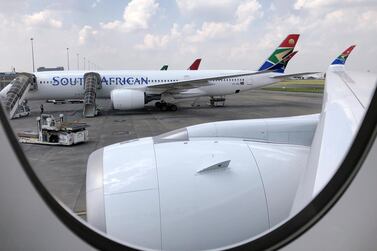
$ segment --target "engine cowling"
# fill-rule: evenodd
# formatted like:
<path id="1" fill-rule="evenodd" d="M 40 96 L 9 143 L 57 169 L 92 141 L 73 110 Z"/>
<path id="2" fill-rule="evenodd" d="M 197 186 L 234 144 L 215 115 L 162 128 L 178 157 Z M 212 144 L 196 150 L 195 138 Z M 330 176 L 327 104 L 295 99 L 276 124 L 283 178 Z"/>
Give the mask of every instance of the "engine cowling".
<path id="1" fill-rule="evenodd" d="M 123 110 L 129 110 L 143 108 L 146 102 L 145 91 L 135 90 L 118 89 L 116 90 L 111 91 L 111 97 L 112 105 L 114 109 Z"/>

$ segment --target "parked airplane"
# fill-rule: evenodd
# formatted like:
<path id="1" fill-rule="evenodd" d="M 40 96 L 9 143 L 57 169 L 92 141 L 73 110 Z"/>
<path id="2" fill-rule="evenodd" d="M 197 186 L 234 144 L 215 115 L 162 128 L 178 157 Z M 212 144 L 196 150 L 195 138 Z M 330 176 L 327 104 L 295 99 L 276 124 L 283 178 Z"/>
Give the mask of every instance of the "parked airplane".
<path id="1" fill-rule="evenodd" d="M 64 100 L 66 99 L 60 100 L 53 99 L 49 99 L 45 101 L 47 102 L 46 103 L 60 104 L 71 103 L 82 103 L 85 101 L 82 99 L 72 99 Z M 196 59 L 190 66 L 187 70 L 198 70 L 201 60 L 202 59 Z M 168 65 L 163 65 L 161 69 L 159 70 L 164 71 L 168 70 Z"/>
<path id="2" fill-rule="evenodd" d="M 263 64 L 258 71 L 222 70 L 172 71 L 100 71 L 93 73 L 78 71 L 40 72 L 34 73 L 34 87 L 25 95 L 26 99 L 44 100 L 49 99 L 73 99 L 88 96 L 96 98 L 110 98 L 114 109 L 125 110 L 142 108 L 148 103 L 154 100 L 160 101 L 155 104 L 163 111 L 168 110 L 176 111 L 178 107 L 174 104 L 178 99 L 193 98 L 203 96 L 223 96 L 233 94 L 278 82 L 287 77 L 306 74 L 310 73 L 290 74 L 284 74 L 285 67 L 289 60 L 282 63 L 292 53 L 299 38 L 299 34 L 292 34 L 287 36 L 281 44 Z M 0 92 L 0 96 L 6 97 L 11 87 L 10 84 Z M 22 93 L 15 96 L 23 96 Z M 13 100 L 7 103 L 14 103 Z"/>
<path id="3" fill-rule="evenodd" d="M 187 70 L 198 70 L 201 62 L 201 59 L 199 58 L 195 60 L 190 66 Z M 164 71 L 168 70 L 168 65 L 163 65 L 161 69 L 160 70 Z"/>
<path id="4" fill-rule="evenodd" d="M 87 219 L 90 224 L 105 232 L 112 237 L 138 247 L 167 250 L 200 250 L 222 248 L 244 241 L 273 228 L 297 213 L 315 197 L 331 178 L 339 166 L 359 127 L 369 103 L 376 84 L 376 75 L 348 72 L 344 71 L 344 64 L 354 46 L 351 46 L 328 67 L 322 113 L 302 116 L 217 122 L 191 126 L 153 137 L 132 140 L 108 146 L 98 150 L 90 155 L 87 166 L 86 194 L 87 204 Z"/>

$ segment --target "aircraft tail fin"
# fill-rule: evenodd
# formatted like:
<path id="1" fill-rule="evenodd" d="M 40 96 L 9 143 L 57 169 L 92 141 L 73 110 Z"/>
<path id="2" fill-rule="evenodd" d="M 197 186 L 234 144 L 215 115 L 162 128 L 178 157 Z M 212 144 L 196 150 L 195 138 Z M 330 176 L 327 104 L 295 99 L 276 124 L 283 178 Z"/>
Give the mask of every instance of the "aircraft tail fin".
<path id="1" fill-rule="evenodd" d="M 279 46 L 271 55 L 262 65 L 259 69 L 258 71 L 264 71 L 269 69 L 277 65 L 285 58 L 292 53 L 296 45 L 300 35 L 298 34 L 289 34 L 283 41 Z M 284 70 L 279 72 L 284 72 L 286 65 L 285 64 Z"/>
<path id="2" fill-rule="evenodd" d="M 163 65 L 161 69 L 159 70 L 164 71 L 168 70 L 168 65 Z"/>
<path id="3" fill-rule="evenodd" d="M 354 49 L 356 45 L 353 45 L 348 48 L 339 56 L 333 61 L 331 65 L 344 65 L 347 60 L 348 57 L 352 51 Z"/>
<path id="4" fill-rule="evenodd" d="M 272 70 L 273 72 L 284 73 L 285 69 L 289 62 L 298 52 L 299 51 L 293 51 L 293 52 L 289 54 L 281 61 L 270 68 L 267 70 Z"/>
<path id="5" fill-rule="evenodd" d="M 199 59 L 196 59 L 188 69 L 189 70 L 198 70 L 202 59 L 201 58 L 197 58 Z"/>

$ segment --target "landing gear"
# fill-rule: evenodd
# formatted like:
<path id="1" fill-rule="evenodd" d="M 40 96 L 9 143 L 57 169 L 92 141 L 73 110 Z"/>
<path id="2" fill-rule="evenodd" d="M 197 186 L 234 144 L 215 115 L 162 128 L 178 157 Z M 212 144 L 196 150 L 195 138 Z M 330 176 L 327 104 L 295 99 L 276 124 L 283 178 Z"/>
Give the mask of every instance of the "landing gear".
<path id="1" fill-rule="evenodd" d="M 161 103 L 160 108 L 159 106 L 160 111 L 164 112 L 168 110 L 168 105 L 165 103 Z"/>
<path id="2" fill-rule="evenodd" d="M 172 104 L 164 102 L 156 102 L 155 104 L 156 108 L 157 108 L 161 109 L 159 110 L 164 112 L 167 111 L 172 111 L 174 112 L 178 110 L 178 107 L 174 104 Z"/>
<path id="3" fill-rule="evenodd" d="M 192 102 L 191 106 L 194 107 L 198 107 L 201 105 L 197 104 L 197 103 L 200 98 L 199 96 L 198 98 L 197 98 Z"/>
<path id="4" fill-rule="evenodd" d="M 170 104 L 169 110 L 174 112 L 177 111 L 178 107 L 174 104 Z"/>

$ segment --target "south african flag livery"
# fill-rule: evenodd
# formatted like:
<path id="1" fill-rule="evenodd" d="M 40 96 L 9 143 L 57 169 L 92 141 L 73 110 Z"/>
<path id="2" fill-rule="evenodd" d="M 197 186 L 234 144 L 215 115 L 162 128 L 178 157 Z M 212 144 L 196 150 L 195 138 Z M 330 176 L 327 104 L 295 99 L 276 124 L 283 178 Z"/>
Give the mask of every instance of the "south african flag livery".
<path id="1" fill-rule="evenodd" d="M 348 57 L 352 51 L 355 47 L 357 45 L 353 45 L 351 46 L 347 49 L 337 58 L 333 61 L 332 65 L 344 65 Z"/>
<path id="2" fill-rule="evenodd" d="M 296 45 L 300 35 L 298 34 L 289 34 L 279 46 L 272 54 L 263 64 L 259 69 L 259 71 L 270 70 L 268 69 L 274 68 L 286 58 L 291 55 Z M 285 64 L 283 68 L 275 69 L 273 69 L 279 72 L 284 72 L 286 64 Z M 288 63 L 289 60 L 285 62 Z"/>
<path id="3" fill-rule="evenodd" d="M 284 59 L 275 65 L 268 69 L 268 70 L 272 70 L 273 72 L 284 73 L 286 67 L 288 63 L 293 57 L 293 56 L 297 54 L 298 51 L 295 51 L 284 57 Z"/>

